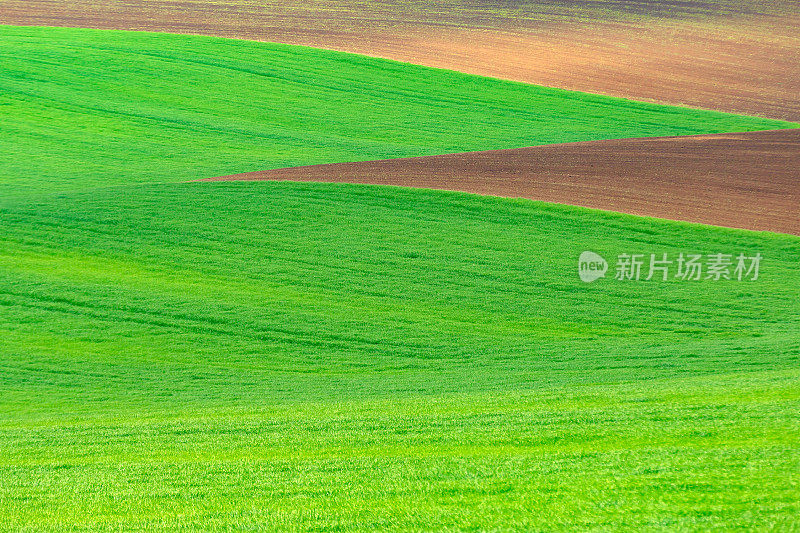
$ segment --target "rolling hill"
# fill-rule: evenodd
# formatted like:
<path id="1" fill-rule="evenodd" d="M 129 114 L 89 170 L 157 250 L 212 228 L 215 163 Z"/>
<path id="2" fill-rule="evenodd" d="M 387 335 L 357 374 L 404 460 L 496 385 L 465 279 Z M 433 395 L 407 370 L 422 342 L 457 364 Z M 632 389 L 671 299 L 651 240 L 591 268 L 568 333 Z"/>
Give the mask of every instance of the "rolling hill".
<path id="1" fill-rule="evenodd" d="M 800 182 L 796 176 L 800 164 L 800 128 L 772 131 L 657 138 L 620 139 L 548 145 L 517 149 L 463 153 L 351 163 L 302 166 L 210 178 L 205 180 L 278 180 L 362 183 L 453 190 L 498 196 L 524 198 L 662 218 L 753 230 L 800 234 Z"/>
<path id="2" fill-rule="evenodd" d="M 5 0 L 0 18 L 0 24 L 74 26 L 200 34 L 311 46 L 370 55 L 523 82 L 650 101 L 800 121 L 800 10 L 796 1 L 726 0 L 683 1 L 679 0 L 525 0 L 509 2 L 450 0 L 443 2 L 396 0 L 363 3 L 353 0 L 296 1 L 192 0 L 108 0 L 101 3 L 84 0 Z"/>
<path id="3" fill-rule="evenodd" d="M 574 93 L 314 49 L 202 37 L 68 29 L 0 27 L 0 420 L 0 529 L 261 529 L 282 530 L 757 529 L 794 527 L 798 515 L 800 310 L 799 237 L 710 227 L 537 202 L 441 191 L 360 185 L 274 182 L 184 182 L 192 179 L 299 164 L 329 163 L 622 137 L 731 132 L 796 127 L 790 123 Z M 759 279 L 684 279 L 616 280 L 613 273 L 620 254 L 760 256 Z M 588 285 L 578 278 L 578 256 L 589 249 L 609 260 L 609 275 Z"/>
<path id="4" fill-rule="evenodd" d="M 0 185 L 8 195 L 35 188 L 47 190 L 143 182 L 178 181 L 306 164 L 382 159 L 613 138 L 732 132 L 797 127 L 790 123 L 700 110 L 663 106 L 509 82 L 347 54 L 299 47 L 206 37 L 56 28 L 0 27 L 0 60 L 0 103 L 5 116 L 0 144 Z"/>
<path id="5" fill-rule="evenodd" d="M 218 182 L 110 187 L 66 194 L 3 209 L 0 297 L 0 516 L 6 528 L 234 528 L 372 530 L 451 529 L 677 529 L 790 528 L 800 511 L 796 480 L 800 398 L 799 238 L 662 221 L 527 201 L 378 186 L 257 182 Z M 759 280 L 614 280 L 614 258 L 621 253 L 762 254 Z M 611 262 L 608 278 L 584 285 L 576 274 L 581 251 L 594 250 Z"/>

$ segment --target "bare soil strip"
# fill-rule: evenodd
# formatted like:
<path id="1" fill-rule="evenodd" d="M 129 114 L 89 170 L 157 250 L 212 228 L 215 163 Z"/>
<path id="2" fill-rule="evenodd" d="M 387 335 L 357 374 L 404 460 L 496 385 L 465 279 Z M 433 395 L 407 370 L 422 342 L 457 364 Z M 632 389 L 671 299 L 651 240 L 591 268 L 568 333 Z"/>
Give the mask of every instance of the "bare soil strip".
<path id="1" fill-rule="evenodd" d="M 762 230 L 800 235 L 800 133 L 799 129 L 748 133 L 598 141 L 540 146 L 527 148 L 364 162 L 297 167 L 210 178 L 202 181 L 233 180 L 281 180 L 362 183 L 451 190 L 507 197 L 519 197 L 655 217 L 754 230 Z"/>
<path id="2" fill-rule="evenodd" d="M 294 0 L 265 2 L 185 0 L 111 0 L 99 3 L 82 0 L 6 0 L 0 3 L 0 23 L 89 27 L 202 34 L 323 47 L 538 84 L 616 96 L 800 121 L 800 6 L 793 0 L 762 2 L 751 0 L 576 2 L 557 0 L 504 3 L 477 3 L 454 0 L 444 3 L 393 0 L 366 3 L 353 0 L 322 0 L 311 4 Z"/>

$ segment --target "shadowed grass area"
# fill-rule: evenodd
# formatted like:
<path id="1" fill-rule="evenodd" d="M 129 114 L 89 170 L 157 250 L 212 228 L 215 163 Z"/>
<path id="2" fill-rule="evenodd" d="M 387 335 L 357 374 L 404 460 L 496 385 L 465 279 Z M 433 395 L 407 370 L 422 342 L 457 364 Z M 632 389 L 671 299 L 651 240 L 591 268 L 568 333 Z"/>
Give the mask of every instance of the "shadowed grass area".
<path id="1" fill-rule="evenodd" d="M 798 515 L 800 311 L 798 307 L 800 238 L 675 223 L 532 202 L 451 193 L 365 186 L 245 182 L 128 186 L 41 197 L 35 205 L 10 199 L 1 204 L 0 293 L 0 512 L 7 527 L 247 527 L 360 530 L 385 529 L 727 529 L 792 528 Z M 588 248 L 612 262 L 618 253 L 761 253 L 764 258 L 758 281 L 579 281 L 577 255 Z"/>

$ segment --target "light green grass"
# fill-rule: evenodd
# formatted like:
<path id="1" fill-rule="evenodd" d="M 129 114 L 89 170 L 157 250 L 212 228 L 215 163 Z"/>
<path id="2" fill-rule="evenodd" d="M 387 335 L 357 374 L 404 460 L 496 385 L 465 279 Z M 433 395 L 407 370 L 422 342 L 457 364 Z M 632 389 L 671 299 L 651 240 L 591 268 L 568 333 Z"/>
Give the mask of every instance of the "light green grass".
<path id="1" fill-rule="evenodd" d="M 793 125 L 718 113 L 672 108 L 547 89 L 329 52 L 275 45 L 151 34 L 0 27 L 0 492 L 0 530 L 200 529 L 345 530 L 666 530 L 797 529 L 799 513 L 800 427 L 800 237 L 696 226 L 530 202 L 439 192 L 363 186 L 271 183 L 169 183 L 193 178 L 293 164 L 391 157 L 597 138 L 765 129 Z M 764 260 L 758 282 L 579 282 L 576 257 L 588 248 L 612 260 L 617 253 L 762 253 Z"/>
<path id="2" fill-rule="evenodd" d="M 797 526 L 800 410 L 799 238 L 705 227 L 537 203 L 440 192 L 346 185 L 267 183 L 194 183 L 115 188 L 53 196 L 34 205 L 6 201 L 1 235 L 0 520 L 7 528 L 220 527 L 345 530 L 692 529 L 791 529 Z M 759 281 L 580 282 L 576 256 L 586 248 L 612 259 L 619 252 L 761 253 L 765 257 Z"/>
<path id="3" fill-rule="evenodd" d="M 213 38 L 129 32 L 0 26 L 0 192 L 9 195 L 32 189 L 47 190 L 127 183 L 177 181 L 296 165 L 425 155 L 597 139 L 746 131 L 798 126 L 786 122 L 651 104 L 527 85 L 347 54 L 300 47 Z"/>

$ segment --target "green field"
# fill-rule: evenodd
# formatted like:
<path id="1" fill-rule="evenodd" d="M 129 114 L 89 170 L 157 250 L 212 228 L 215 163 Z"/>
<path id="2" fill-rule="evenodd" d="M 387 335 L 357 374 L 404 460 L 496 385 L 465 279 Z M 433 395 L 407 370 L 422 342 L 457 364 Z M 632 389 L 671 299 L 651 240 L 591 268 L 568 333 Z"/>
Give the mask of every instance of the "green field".
<path id="1" fill-rule="evenodd" d="M 800 237 L 685 224 L 527 201 L 375 186 L 255 182 L 175 183 L 189 179 L 287 165 L 507 147 L 583 139 L 777 128 L 786 123 L 565 92 L 310 49 L 218 39 L 110 32 L 0 27 L 0 466 L 0 530 L 154 529 L 395 530 L 797 530 L 800 511 Z M 585 285 L 577 277 L 577 257 L 585 249 L 612 260 L 618 253 L 759 253 L 764 256 L 759 281 L 598 281 Z"/>
<path id="2" fill-rule="evenodd" d="M 379 187 L 278 183 L 202 183 L 101 189 L 3 209 L 0 437 L 0 510 L 5 526 L 74 524 L 92 526 L 254 525 L 368 529 L 611 527 L 685 528 L 794 526 L 800 509 L 798 433 L 800 429 L 800 278 L 797 267 L 800 238 L 650 220 L 532 202 Z M 582 282 L 577 279 L 577 255 L 588 248 L 609 257 L 621 252 L 763 253 L 765 260 L 759 281 Z"/>
<path id="3" fill-rule="evenodd" d="M 786 122 L 642 103 L 497 80 L 347 54 L 300 47 L 213 38 L 130 32 L 0 26 L 0 110 L 4 113 L 0 141 L 0 193 L 17 194 L 30 188 L 53 190 L 128 183 L 178 181 L 297 165 L 403 157 L 598 139 L 743 131 L 798 127 Z"/>

